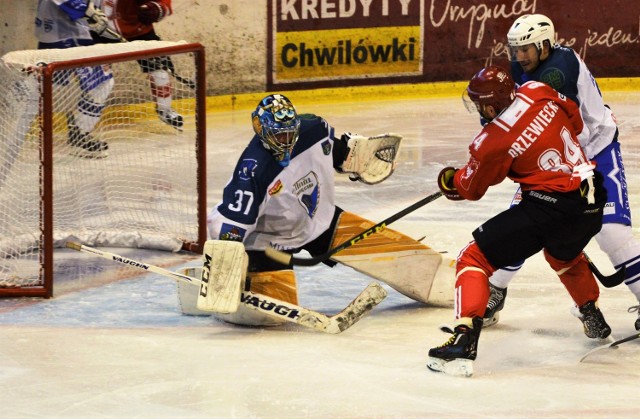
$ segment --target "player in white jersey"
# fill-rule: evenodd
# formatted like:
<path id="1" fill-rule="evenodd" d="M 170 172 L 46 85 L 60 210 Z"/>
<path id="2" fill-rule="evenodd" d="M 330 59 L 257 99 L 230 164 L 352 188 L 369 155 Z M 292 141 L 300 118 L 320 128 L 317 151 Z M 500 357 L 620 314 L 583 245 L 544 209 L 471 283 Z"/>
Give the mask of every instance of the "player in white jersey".
<path id="1" fill-rule="evenodd" d="M 209 237 L 214 240 L 231 240 L 243 243 L 249 258 L 245 289 L 296 304 L 297 300 L 296 280 L 292 267 L 271 260 L 265 254 L 265 249 L 271 247 L 292 253 L 305 250 L 315 256 L 322 254 L 375 224 L 335 206 L 334 177 L 336 171 L 369 184 L 380 183 L 392 173 L 401 137 L 392 134 L 368 138 L 347 133 L 336 139 L 333 128 L 321 117 L 310 114 L 298 115 L 292 103 L 284 95 L 272 94 L 261 100 L 252 116 L 254 136 L 240 157 L 231 177 L 224 189 L 222 200 L 211 212 L 208 218 Z M 338 253 L 325 263 L 331 267 L 339 261 L 386 283 L 414 300 L 427 302 L 436 270 L 442 259 L 440 254 L 427 246 L 399 232 L 385 229 Z M 249 316 L 246 309 L 233 314 L 219 316 L 227 321 L 239 324 L 266 325 L 273 321 L 263 317 Z M 181 295 L 182 308 L 194 305 Z"/>
<path id="2" fill-rule="evenodd" d="M 38 49 L 68 48 L 93 45 L 92 32 L 106 37 L 107 19 L 103 13 L 95 8 L 91 0 L 39 0 L 35 22 L 35 34 L 39 42 Z M 74 75 L 78 80 L 82 94 L 74 113 L 67 115 L 68 129 L 68 142 L 73 147 L 72 153 L 80 157 L 91 158 L 107 157 L 108 143 L 93 138 L 90 133 L 98 122 L 104 109 L 107 98 L 110 93 L 114 83 L 112 73 L 104 66 L 80 68 L 57 82 L 64 85 L 69 83 Z"/>
<path id="3" fill-rule="evenodd" d="M 542 81 L 577 103 L 584 123 L 584 128 L 578 138 L 588 158 L 595 161 L 599 170 L 604 176 L 608 198 L 604 213 L 602 230 L 595 237 L 601 249 L 605 252 L 616 269 L 625 269 L 625 283 L 640 303 L 640 242 L 634 237 L 631 226 L 631 213 L 616 121 L 610 108 L 605 105 L 597 83 L 584 62 L 574 50 L 555 44 L 555 30 L 552 21 L 544 15 L 534 14 L 519 17 L 512 25 L 507 35 L 512 59 L 511 72 L 516 83 L 522 84 L 529 80 Z M 491 296 L 485 314 L 485 325 L 494 324 L 498 319 L 498 313 L 504 305 L 508 285 L 522 263 L 497 271 L 491 278 Z M 635 322 L 635 329 L 640 331 L 640 316 Z M 629 312 L 638 311 L 640 304 L 630 308 Z M 520 200 L 518 191 L 514 203 Z"/>

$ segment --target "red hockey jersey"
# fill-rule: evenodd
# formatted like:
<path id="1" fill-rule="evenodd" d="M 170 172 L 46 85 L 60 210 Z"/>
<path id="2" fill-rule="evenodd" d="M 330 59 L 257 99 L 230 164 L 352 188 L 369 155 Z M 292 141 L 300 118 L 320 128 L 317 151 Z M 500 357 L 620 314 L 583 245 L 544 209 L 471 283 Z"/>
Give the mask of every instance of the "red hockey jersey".
<path id="1" fill-rule="evenodd" d="M 543 83 L 532 81 L 521 86 L 517 91 L 515 101 L 482 130 L 475 138 L 469 147 L 471 157 L 465 166 L 456 172 L 454 180 L 455 186 L 462 197 L 469 200 L 478 200 L 485 194 L 488 188 L 501 182 L 507 177 L 520 184 L 523 190 L 538 190 L 552 192 L 569 192 L 577 189 L 581 182 L 580 174 L 573 174 L 575 167 L 588 161 L 576 138 L 583 128 L 583 123 L 578 108 L 575 103 Z"/>
<path id="2" fill-rule="evenodd" d="M 102 0 L 101 8 L 105 13 L 114 29 L 126 39 L 137 37 L 145 34 L 151 32 L 153 28 L 152 24 L 143 24 L 138 19 L 138 8 L 143 4 L 149 2 L 149 0 Z M 154 7 L 159 7 L 162 11 L 160 15 L 160 19 L 170 15 L 172 13 L 171 0 L 153 0 Z M 98 6 L 98 2 L 95 2 L 96 6 Z"/>

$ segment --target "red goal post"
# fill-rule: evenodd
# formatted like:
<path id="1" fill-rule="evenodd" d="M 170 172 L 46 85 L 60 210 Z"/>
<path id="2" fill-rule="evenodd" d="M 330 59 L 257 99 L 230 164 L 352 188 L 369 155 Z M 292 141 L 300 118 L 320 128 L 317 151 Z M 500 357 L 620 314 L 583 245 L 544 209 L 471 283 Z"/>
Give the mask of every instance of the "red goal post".
<path id="1" fill-rule="evenodd" d="M 204 46 L 196 43 L 157 41 L 137 41 L 66 49 L 14 51 L 0 57 L 0 297 L 34 296 L 52 297 L 54 278 L 81 279 L 91 269 L 70 269 L 65 259 L 64 245 L 68 239 L 92 246 L 154 249 L 178 252 L 185 240 L 204 244 L 206 236 L 206 95 Z M 158 112 L 168 104 L 180 119 L 180 123 L 170 123 Z"/>

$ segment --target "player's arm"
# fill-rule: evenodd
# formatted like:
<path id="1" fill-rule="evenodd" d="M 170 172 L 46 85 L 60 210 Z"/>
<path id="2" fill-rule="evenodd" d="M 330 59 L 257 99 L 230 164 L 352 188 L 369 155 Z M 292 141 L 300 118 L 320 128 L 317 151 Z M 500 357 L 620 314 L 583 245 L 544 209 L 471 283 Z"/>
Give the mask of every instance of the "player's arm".
<path id="1" fill-rule="evenodd" d="M 356 134 L 346 133 L 334 141 L 334 166 L 340 173 L 349 173 L 350 178 L 369 184 L 375 184 L 381 182 L 390 176 L 395 168 L 398 151 L 403 137 L 397 134 L 383 134 L 367 138 Z"/>
<path id="2" fill-rule="evenodd" d="M 263 167 L 251 152 L 245 151 L 235 167 L 231 178 L 223 190 L 222 200 L 208 217 L 209 236 L 213 239 L 244 241 L 244 238 L 254 230 L 259 216 L 260 207 L 264 199 L 268 185 L 264 182 L 270 176 L 260 171 Z"/>
<path id="3" fill-rule="evenodd" d="M 493 138 L 485 127 L 469 146 L 469 150 L 471 155 L 467 163 L 460 169 L 449 167 L 444 168 L 438 176 L 438 185 L 440 189 L 447 198 L 453 200 L 478 200 L 483 197 L 489 187 L 501 182 L 506 178 L 512 159 L 499 147 L 505 144 L 500 138 Z"/>

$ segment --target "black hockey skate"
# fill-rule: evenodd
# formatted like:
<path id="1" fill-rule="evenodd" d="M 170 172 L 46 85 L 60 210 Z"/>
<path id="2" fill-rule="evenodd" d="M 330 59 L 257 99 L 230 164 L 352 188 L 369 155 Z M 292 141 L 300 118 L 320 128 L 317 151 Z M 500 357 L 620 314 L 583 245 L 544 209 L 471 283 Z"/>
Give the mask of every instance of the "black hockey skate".
<path id="1" fill-rule="evenodd" d="M 184 123 L 183 117 L 174 110 L 173 109 L 163 110 L 156 106 L 156 111 L 161 121 L 167 124 L 180 131 L 181 131 Z"/>
<path id="2" fill-rule="evenodd" d="M 453 330 L 448 326 L 441 327 L 441 330 L 452 335 L 447 342 L 440 346 L 430 349 L 428 355 L 427 367 L 432 371 L 443 372 L 449 375 L 470 377 L 473 373 L 473 365 L 472 361 L 476 359 L 478 341 L 482 326 L 483 320 L 479 317 L 471 318 L 472 328 L 466 324 L 458 324 Z"/>
<path id="3" fill-rule="evenodd" d="M 73 124 L 68 124 L 68 142 L 72 148 L 70 154 L 74 156 L 93 159 L 98 159 L 107 157 L 108 144 L 106 142 L 94 139 L 89 133 L 81 133 L 78 127 Z"/>
<path id="4" fill-rule="evenodd" d="M 584 327 L 584 332 L 587 337 L 591 338 L 606 339 L 611 333 L 611 328 L 607 323 L 601 311 L 598 307 L 596 302 L 591 301 L 571 312 L 580 319 Z"/>
<path id="5" fill-rule="evenodd" d="M 499 321 L 499 313 L 504 307 L 505 301 L 507 294 L 507 288 L 499 288 L 489 283 L 490 290 L 490 294 L 485 313 L 483 319 L 483 327 L 489 327 L 495 324 Z"/>

